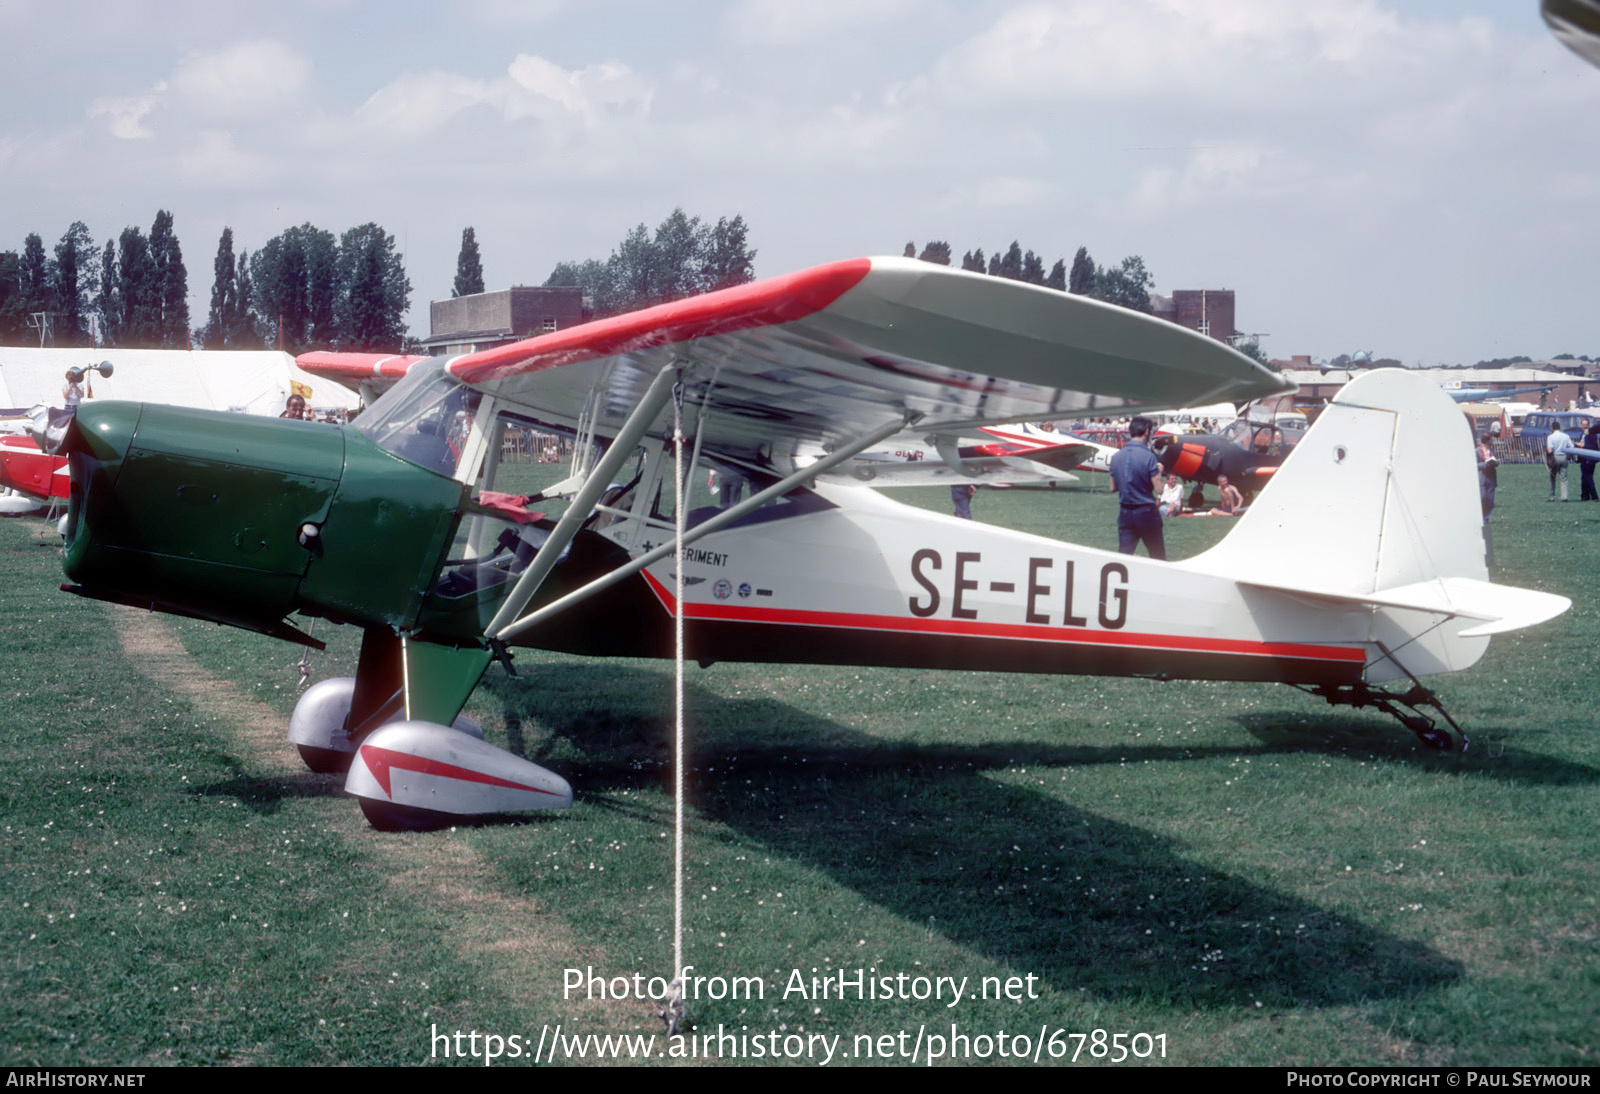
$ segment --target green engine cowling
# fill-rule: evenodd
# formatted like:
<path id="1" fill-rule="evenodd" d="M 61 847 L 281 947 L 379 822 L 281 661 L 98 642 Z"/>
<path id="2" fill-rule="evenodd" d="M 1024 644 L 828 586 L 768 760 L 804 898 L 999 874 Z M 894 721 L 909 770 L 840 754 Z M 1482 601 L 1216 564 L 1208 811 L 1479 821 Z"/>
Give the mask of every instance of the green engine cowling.
<path id="1" fill-rule="evenodd" d="M 294 637 L 282 619 L 294 610 L 360 625 L 405 629 L 414 622 L 423 594 L 454 531 L 463 497 L 461 484 L 390 454 L 357 432 L 319 424 L 153 405 L 96 401 L 81 405 L 65 446 L 73 479 L 64 567 L 76 593 Z"/>

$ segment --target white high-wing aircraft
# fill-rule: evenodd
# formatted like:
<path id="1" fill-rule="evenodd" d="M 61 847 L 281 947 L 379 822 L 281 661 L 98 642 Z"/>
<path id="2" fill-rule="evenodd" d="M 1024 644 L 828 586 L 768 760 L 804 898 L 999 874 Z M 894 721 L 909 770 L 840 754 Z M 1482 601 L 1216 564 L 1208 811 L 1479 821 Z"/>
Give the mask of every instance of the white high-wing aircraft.
<path id="1" fill-rule="evenodd" d="M 1251 398 L 1286 390 L 1287 381 L 1220 343 L 1160 320 L 1060 292 L 902 258 L 840 262 L 455 358 L 326 361 L 329 371 L 387 369 L 404 377 L 348 430 L 107 403 L 80 410 L 68 441 L 75 478 L 65 564 L 76 593 L 206 618 L 308 642 L 285 618 L 295 611 L 365 628 L 358 676 L 314 686 L 295 712 L 290 735 L 313 764 L 350 767 L 346 785 L 377 825 L 407 827 L 571 803 L 565 779 L 451 726 L 489 662 L 515 644 L 605 656 L 673 656 L 673 617 L 681 611 L 688 659 L 846 664 L 1290 683 L 1338 703 L 1384 709 L 1438 748 L 1464 748 L 1466 739 L 1419 677 L 1469 668 L 1495 633 L 1544 621 L 1569 607 L 1566 598 L 1488 582 L 1472 441 L 1463 416 L 1438 388 L 1396 369 L 1365 374 L 1346 386 L 1221 544 L 1183 563 L 1120 555 L 907 507 L 863 486 L 830 485 L 823 476 L 895 435 L 966 436 L 989 425 Z M 605 442 L 604 455 L 537 499 L 510 498 L 494 489 L 502 430 L 533 422 Z M 685 513 L 679 538 L 673 477 L 693 483 L 701 462 L 744 478 L 750 497 Z M 567 498 L 559 519 L 529 512 Z M 224 456 L 209 448 L 212 430 L 228 439 Z"/>

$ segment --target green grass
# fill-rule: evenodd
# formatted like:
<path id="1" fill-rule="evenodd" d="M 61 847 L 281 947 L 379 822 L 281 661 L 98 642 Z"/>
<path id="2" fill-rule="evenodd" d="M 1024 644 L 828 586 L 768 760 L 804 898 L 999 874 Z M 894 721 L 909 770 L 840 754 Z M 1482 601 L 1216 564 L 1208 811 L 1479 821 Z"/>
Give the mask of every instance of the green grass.
<path id="1" fill-rule="evenodd" d="M 767 999 L 693 1003 L 695 1027 L 834 1036 L 934 1033 L 1142 1032 L 1166 1035 L 1166 1061 L 1185 1064 L 1596 1064 L 1600 1011 L 1600 761 L 1595 650 L 1600 647 L 1600 505 L 1546 505 L 1542 468 L 1505 467 L 1494 524 L 1498 580 L 1564 593 L 1575 607 L 1550 625 L 1497 639 L 1475 669 L 1433 681 L 1474 742 L 1467 757 L 1435 756 L 1389 718 L 1330 708 L 1287 687 L 731 664 L 691 670 L 687 955 L 702 974 L 764 977 Z M 4 815 L 0 1060 L 50 1064 L 425 1062 L 432 1027 L 532 1036 L 559 1021 L 567 1034 L 660 1031 L 646 1004 L 562 998 L 564 968 L 659 975 L 671 965 L 670 665 L 518 652 L 516 679 L 493 667 L 469 708 L 496 742 L 567 775 L 579 795 L 574 810 L 515 823 L 405 837 L 371 833 L 337 782 L 298 771 L 278 733 L 294 701 L 299 649 L 202 623 L 171 621 L 199 683 L 153 682 L 118 639 L 128 614 L 60 593 L 57 553 L 34 520 L 0 524 L 7 575 L 0 674 L 0 809 Z M 936 1002 L 783 998 L 792 969 L 963 977 L 1033 977 L 1033 999 Z M 1114 498 L 1076 490 L 980 492 L 977 518 L 1101 547 L 1114 546 Z M 1231 525 L 1220 519 L 1168 522 L 1174 557 L 1202 551 Z M 349 673 L 356 636 L 335 630 L 313 675 Z M 946 489 L 896 495 L 944 510 Z"/>

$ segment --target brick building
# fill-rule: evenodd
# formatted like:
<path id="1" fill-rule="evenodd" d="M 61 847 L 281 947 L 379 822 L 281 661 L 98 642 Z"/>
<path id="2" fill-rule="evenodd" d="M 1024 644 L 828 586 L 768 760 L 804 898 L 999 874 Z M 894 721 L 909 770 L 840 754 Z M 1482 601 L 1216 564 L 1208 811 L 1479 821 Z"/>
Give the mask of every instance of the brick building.
<path id="1" fill-rule="evenodd" d="M 1151 294 L 1152 315 L 1231 345 L 1238 333 L 1235 324 L 1235 295 L 1233 290 L 1175 290 L 1170 297 Z"/>
<path id="2" fill-rule="evenodd" d="M 434 355 L 453 355 L 501 345 L 579 324 L 587 320 L 581 288 L 568 286 L 556 287 L 513 286 L 509 289 L 430 302 L 430 336 L 423 343 L 427 353 Z"/>

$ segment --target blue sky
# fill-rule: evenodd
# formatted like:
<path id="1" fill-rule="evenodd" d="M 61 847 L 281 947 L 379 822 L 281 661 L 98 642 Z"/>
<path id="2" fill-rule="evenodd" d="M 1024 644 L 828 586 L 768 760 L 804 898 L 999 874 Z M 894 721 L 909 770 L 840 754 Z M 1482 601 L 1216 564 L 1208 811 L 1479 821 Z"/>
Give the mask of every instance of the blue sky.
<path id="1" fill-rule="evenodd" d="M 458 3 L 0 2 L 5 112 L 0 133 L 0 247 L 17 248 L 30 230 L 52 242 L 77 218 L 101 240 L 172 209 L 189 268 L 196 323 L 202 322 L 217 238 L 225 224 L 249 250 L 303 220 L 337 231 L 374 219 L 398 236 L 413 285 L 412 329 L 426 334 L 427 300 L 448 294 L 462 227 L 475 226 L 490 287 L 542 282 L 557 260 L 603 257 L 634 223 L 656 224 L 675 206 L 707 218 L 743 213 L 763 276 L 939 237 L 961 251 L 1020 242 L 1052 261 L 1086 245 L 1102 265 L 1140 253 L 1161 290 L 1232 287 L 1242 328 L 1263 332 L 1269 353 L 1329 356 L 1362 348 L 1428 365 L 1512 354 L 1600 353 L 1592 300 L 1600 200 L 1600 77 L 1545 32 L 1533 1 L 1276 0 L 753 0 L 665 5 L 634 0 L 464 0 Z"/>

